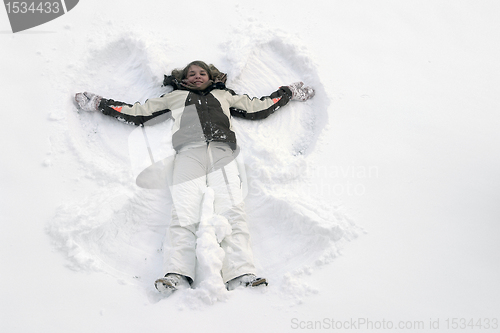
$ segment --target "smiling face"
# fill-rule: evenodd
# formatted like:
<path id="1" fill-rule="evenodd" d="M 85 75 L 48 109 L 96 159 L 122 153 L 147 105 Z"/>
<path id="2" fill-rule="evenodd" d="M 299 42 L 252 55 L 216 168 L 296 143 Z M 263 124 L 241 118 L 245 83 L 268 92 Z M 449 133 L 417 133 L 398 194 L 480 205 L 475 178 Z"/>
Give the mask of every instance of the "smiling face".
<path id="1" fill-rule="evenodd" d="M 195 65 L 191 65 L 188 70 L 187 73 L 186 79 L 189 83 L 194 85 L 198 87 L 205 83 L 209 80 L 209 75 L 206 70 L 199 66 Z"/>

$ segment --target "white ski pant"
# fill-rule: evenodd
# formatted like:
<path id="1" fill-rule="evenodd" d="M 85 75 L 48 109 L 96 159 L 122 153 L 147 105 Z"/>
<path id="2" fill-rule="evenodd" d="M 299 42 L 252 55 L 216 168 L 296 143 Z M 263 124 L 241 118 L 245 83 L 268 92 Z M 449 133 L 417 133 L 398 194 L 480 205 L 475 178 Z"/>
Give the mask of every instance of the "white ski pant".
<path id="1" fill-rule="evenodd" d="M 247 225 L 241 186 L 237 163 L 230 147 L 224 143 L 213 142 L 208 144 L 183 149 L 177 153 L 174 161 L 172 194 L 173 202 L 171 223 L 167 231 L 164 258 L 164 272 L 182 274 L 194 281 L 196 269 L 196 231 L 199 225 L 203 195 L 207 186 L 211 187 L 215 191 L 214 208 L 214 213 L 224 216 L 229 222 L 232 228 L 232 233 L 221 241 L 221 246 L 225 252 L 222 270 L 223 281 L 226 282 L 241 275 L 251 273 L 255 274 L 255 267 L 253 261 L 253 256 L 250 246 L 250 239 Z"/>

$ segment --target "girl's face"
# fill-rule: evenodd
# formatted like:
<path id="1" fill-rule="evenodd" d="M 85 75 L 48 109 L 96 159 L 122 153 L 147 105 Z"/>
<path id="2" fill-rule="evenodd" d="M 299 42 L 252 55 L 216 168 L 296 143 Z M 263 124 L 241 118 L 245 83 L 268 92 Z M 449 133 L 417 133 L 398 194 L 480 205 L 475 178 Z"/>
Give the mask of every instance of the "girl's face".
<path id="1" fill-rule="evenodd" d="M 209 76 L 207 72 L 202 68 L 196 65 L 191 65 L 188 71 L 186 79 L 189 83 L 194 85 L 198 87 L 205 83 L 209 80 Z"/>

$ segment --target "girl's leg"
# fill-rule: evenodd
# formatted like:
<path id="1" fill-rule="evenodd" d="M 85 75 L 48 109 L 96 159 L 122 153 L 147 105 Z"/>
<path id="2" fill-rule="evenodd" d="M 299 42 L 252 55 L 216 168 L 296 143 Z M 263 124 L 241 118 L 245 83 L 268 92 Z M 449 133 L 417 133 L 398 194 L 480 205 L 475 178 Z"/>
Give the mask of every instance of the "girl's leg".
<path id="1" fill-rule="evenodd" d="M 208 185 L 214 189 L 215 195 L 214 205 L 215 213 L 223 216 L 227 218 L 232 228 L 232 233 L 222 241 L 221 246 L 224 250 L 226 255 L 223 263 L 222 274 L 224 282 L 245 274 L 255 274 L 256 270 L 253 261 L 253 256 L 250 244 L 250 237 L 246 219 L 240 179 L 237 164 L 232 154 L 232 150 L 228 147 L 224 151 L 224 147 L 216 146 L 209 151 L 211 154 L 213 167 L 211 171 L 208 175 Z"/>
<path id="2" fill-rule="evenodd" d="M 203 153 L 203 149 L 191 149 L 177 154 L 174 162 L 172 196 L 173 200 L 171 225 L 168 228 L 166 237 L 164 257 L 164 272 L 181 274 L 194 281 L 196 268 L 196 238 L 195 233 L 199 223 L 201 202 L 206 184 L 206 173 L 205 166 L 199 161 L 204 157 Z"/>

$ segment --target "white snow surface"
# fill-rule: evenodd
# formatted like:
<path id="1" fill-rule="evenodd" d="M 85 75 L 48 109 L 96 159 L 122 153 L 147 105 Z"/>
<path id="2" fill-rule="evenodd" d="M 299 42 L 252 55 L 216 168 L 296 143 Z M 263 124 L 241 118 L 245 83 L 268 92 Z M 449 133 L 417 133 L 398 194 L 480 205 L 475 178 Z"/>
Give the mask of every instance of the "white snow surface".
<path id="1" fill-rule="evenodd" d="M 108 3 L 84 0 L 64 16 L 23 33 L 11 34 L 6 14 L 0 14 L 1 76 L 4 121 L 1 135 L 0 194 L 0 331 L 5 332 L 184 332 L 291 332 L 307 330 L 404 331 L 448 331 L 456 323 L 462 332 L 494 331 L 495 321 L 500 329 L 500 153 L 500 23 L 497 17 L 500 7 L 497 1 L 252 1 L 175 2 L 155 1 Z M 78 111 L 72 98 L 76 92 L 87 91 L 131 103 L 162 95 L 169 89 L 161 86 L 163 75 L 196 59 L 212 63 L 228 75 L 227 86 L 239 93 L 258 97 L 269 94 L 280 86 L 300 80 L 316 88 L 316 97 L 304 103 L 292 102 L 262 122 L 233 119 L 249 186 L 245 200 L 258 274 L 270 280 L 268 288 L 225 290 L 219 275 L 223 253 L 217 243 L 231 229 L 223 217 L 211 214 L 208 204 L 197 234 L 199 263 L 194 287 L 163 298 L 154 290 L 154 280 L 161 276 L 163 236 L 170 221 L 171 199 L 167 189 L 142 189 L 135 184 L 136 128 L 100 114 Z M 163 146 L 162 139 L 150 144 Z"/>

